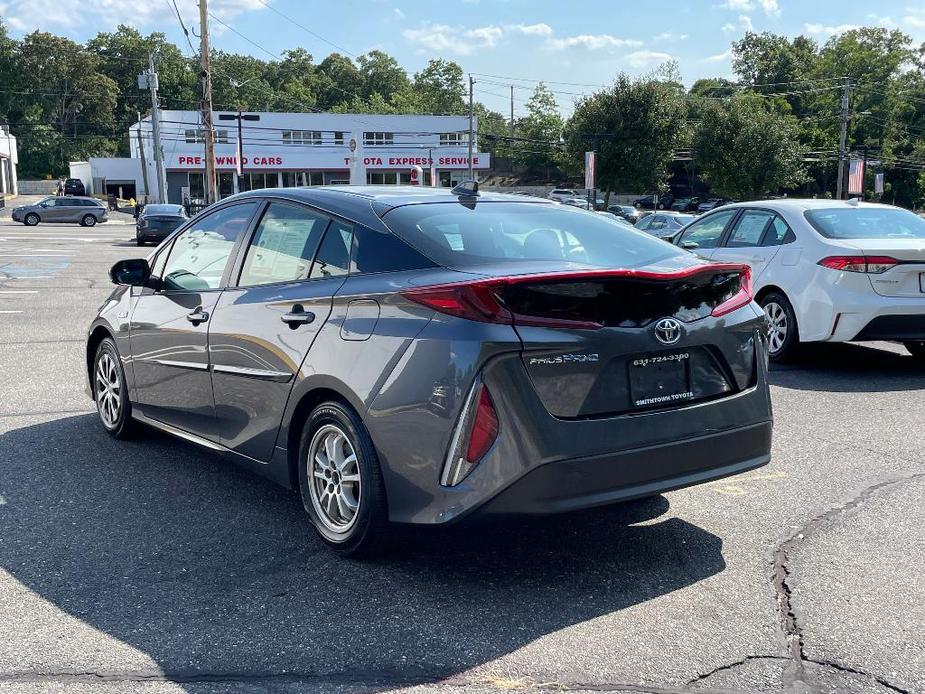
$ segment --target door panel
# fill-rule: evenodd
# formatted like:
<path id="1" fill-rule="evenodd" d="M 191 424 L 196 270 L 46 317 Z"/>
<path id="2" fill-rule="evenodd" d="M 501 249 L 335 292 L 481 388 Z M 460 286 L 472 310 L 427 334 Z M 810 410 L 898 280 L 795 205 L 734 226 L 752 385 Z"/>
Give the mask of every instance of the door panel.
<path id="1" fill-rule="evenodd" d="M 211 381 L 208 369 L 208 321 L 193 325 L 186 317 L 198 309 L 211 314 L 221 292 L 210 292 L 177 292 L 155 293 L 140 297 L 132 316 L 131 329 L 131 344 L 136 385 L 136 397 L 143 413 L 147 416 L 216 441 Z"/>
<path id="2" fill-rule="evenodd" d="M 318 332 L 327 320 L 331 310 L 332 296 L 343 282 L 344 277 L 330 280 L 309 281 L 284 285 L 229 289 L 222 293 L 210 330 L 209 349 L 212 366 L 212 382 L 221 444 L 262 462 L 270 459 L 282 416 L 296 375 Z M 306 322 L 284 323 L 284 316 L 300 313 L 308 315 Z"/>

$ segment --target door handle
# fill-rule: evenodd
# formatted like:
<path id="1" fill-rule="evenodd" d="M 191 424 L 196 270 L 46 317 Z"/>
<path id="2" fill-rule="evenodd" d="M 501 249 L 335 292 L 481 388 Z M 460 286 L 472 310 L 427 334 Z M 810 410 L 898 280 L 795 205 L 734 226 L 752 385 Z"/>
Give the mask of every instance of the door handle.
<path id="1" fill-rule="evenodd" d="M 291 312 L 282 315 L 281 320 L 289 326 L 293 330 L 297 328 L 301 325 L 310 324 L 315 320 L 315 314 L 310 311 L 305 311 L 301 304 L 295 304 L 292 308 Z"/>
<path id="2" fill-rule="evenodd" d="M 202 307 L 197 307 L 194 311 L 186 315 L 187 320 L 195 326 L 208 320 L 209 316 L 209 313 L 203 310 L 202 311 Z"/>

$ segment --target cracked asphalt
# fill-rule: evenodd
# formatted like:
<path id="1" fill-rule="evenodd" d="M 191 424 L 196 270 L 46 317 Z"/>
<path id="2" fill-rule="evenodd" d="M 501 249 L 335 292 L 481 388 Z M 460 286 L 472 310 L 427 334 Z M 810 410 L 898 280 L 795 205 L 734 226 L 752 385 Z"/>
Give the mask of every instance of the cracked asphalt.
<path id="1" fill-rule="evenodd" d="M 314 539 L 295 496 L 188 445 L 155 433 L 131 443 L 114 442 L 101 432 L 83 388 L 83 341 L 86 324 L 109 291 L 106 268 L 118 258 L 137 256 L 128 225 L 22 227 L 0 218 L 0 606 L 0 694 L 27 692 L 334 692 L 473 693 L 521 690 L 636 692 L 925 692 L 925 453 L 925 367 L 891 344 L 821 346 L 772 373 L 776 425 L 772 465 L 742 476 L 610 509 L 533 521 L 406 533 L 391 555 L 370 563 L 334 558 Z"/>

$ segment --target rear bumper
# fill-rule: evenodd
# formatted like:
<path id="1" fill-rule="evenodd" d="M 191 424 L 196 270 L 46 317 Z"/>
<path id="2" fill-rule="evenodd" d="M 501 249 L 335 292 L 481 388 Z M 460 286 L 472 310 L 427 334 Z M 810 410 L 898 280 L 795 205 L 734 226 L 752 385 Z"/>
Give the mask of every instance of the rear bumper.
<path id="1" fill-rule="evenodd" d="M 895 315 L 881 315 L 871 319 L 853 339 L 859 341 L 886 340 L 925 340 L 925 306 L 923 306 L 922 312 L 917 314 Z"/>
<path id="2" fill-rule="evenodd" d="M 770 459 L 772 423 L 769 421 L 725 432 L 612 454 L 550 463 L 534 469 L 479 509 L 479 514 L 549 514 L 589 508 L 678 489 L 741 473 L 767 464 Z"/>

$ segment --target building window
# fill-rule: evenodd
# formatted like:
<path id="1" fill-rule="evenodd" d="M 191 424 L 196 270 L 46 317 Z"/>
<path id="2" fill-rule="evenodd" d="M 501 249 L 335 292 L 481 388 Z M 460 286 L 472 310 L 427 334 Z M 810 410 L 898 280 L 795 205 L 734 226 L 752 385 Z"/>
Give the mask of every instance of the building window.
<path id="1" fill-rule="evenodd" d="M 318 171 L 284 171 L 282 174 L 282 183 L 283 187 L 295 187 L 315 185 L 323 185 L 323 179 L 322 172 Z"/>
<path id="2" fill-rule="evenodd" d="M 344 131 L 334 131 L 333 136 L 333 145 L 344 145 Z"/>
<path id="3" fill-rule="evenodd" d="M 394 144 L 394 133 L 388 132 L 364 132 L 363 136 L 365 145 L 390 145 Z"/>
<path id="4" fill-rule="evenodd" d="M 440 146 L 457 146 L 466 143 L 468 140 L 467 133 L 459 132 L 450 132 L 446 133 L 440 133 L 439 137 L 440 139 Z"/>
<path id="5" fill-rule="evenodd" d="M 398 172 L 394 171 L 367 171 L 367 183 L 374 185 L 393 185 L 398 183 Z"/>
<path id="6" fill-rule="evenodd" d="M 322 145 L 322 131 L 298 130 L 284 130 L 282 133 L 282 143 L 285 145 Z"/>
<path id="7" fill-rule="evenodd" d="M 205 141 L 205 129 L 185 129 L 185 142 L 192 144 L 203 144 Z M 221 130 L 215 130 L 215 144 L 228 144 L 228 129 L 223 129 Z"/>

